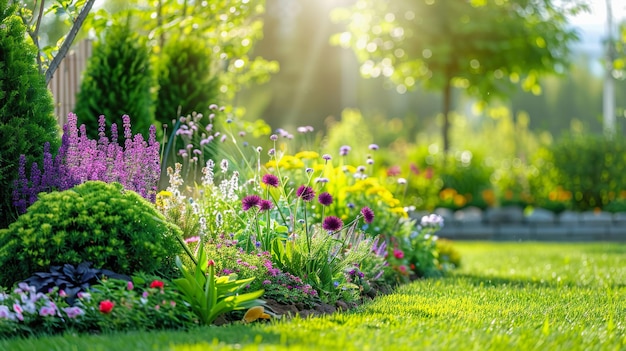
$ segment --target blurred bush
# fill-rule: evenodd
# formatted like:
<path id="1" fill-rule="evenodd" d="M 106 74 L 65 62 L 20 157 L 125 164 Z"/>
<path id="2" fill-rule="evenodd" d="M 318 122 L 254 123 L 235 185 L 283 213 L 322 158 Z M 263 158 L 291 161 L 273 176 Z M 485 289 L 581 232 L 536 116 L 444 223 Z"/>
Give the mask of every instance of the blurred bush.
<path id="1" fill-rule="evenodd" d="M 573 135 L 564 137 L 544 152 L 543 157 L 537 159 L 536 164 L 538 171 L 534 184 L 543 183 L 543 189 L 537 189 L 537 196 L 545 196 L 546 191 L 548 190 L 548 201 L 559 201 L 564 202 L 575 210 L 582 211 L 598 209 L 602 209 L 610 203 L 626 198 L 626 142 L 623 138 L 608 139 L 602 136 L 586 135 Z M 539 198 L 538 204 L 546 200 Z M 547 184 L 550 189 L 545 189 Z"/>

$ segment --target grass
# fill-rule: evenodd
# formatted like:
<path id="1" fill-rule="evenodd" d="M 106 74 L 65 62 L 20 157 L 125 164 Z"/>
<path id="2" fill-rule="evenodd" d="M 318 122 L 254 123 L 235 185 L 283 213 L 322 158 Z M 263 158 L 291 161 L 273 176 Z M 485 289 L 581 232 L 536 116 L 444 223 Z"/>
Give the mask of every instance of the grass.
<path id="1" fill-rule="evenodd" d="M 69 335 L 32 339 L 0 341 L 0 350 L 169 350 L 181 351 L 220 350 L 322 350 L 327 349 L 350 350 L 417 350 L 421 349 L 460 350 L 626 350 L 626 244 L 604 243 L 574 243 L 570 244 L 465 242 L 455 244 L 463 256 L 463 267 L 446 278 L 421 280 L 401 287 L 393 294 L 382 297 L 351 312 L 309 319 L 295 319 L 273 323 L 248 325 L 236 324 L 220 327 L 207 327 L 185 332 L 142 332 L 95 336 L 77 336 Z"/>

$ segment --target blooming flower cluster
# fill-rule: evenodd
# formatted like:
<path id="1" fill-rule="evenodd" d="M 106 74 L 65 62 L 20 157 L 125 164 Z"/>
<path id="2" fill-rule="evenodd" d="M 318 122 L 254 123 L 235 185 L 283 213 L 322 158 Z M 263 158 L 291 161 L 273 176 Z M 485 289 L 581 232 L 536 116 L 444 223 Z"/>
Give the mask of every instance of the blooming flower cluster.
<path id="1" fill-rule="evenodd" d="M 53 160 L 49 144 L 44 145 L 43 170 L 35 162 L 31 167 L 29 180 L 26 173 L 26 157 L 21 155 L 18 168 L 18 178 L 14 183 L 13 202 L 20 213 L 24 213 L 27 207 L 37 200 L 37 193 L 66 190 L 89 180 L 100 180 L 106 182 L 120 182 L 126 189 L 135 191 L 148 200 L 155 202 L 157 185 L 160 175 L 159 144 L 156 140 L 156 130 L 153 125 L 150 129 L 150 136 L 147 143 L 141 134 L 132 135 L 130 117 L 126 115 L 122 116 L 125 142 L 123 147 L 119 143 L 116 123 L 111 125 L 111 140 L 105 134 L 105 116 L 99 116 L 99 140 L 88 139 L 84 124 L 77 128 L 77 116 L 71 112 L 63 128 L 64 132 L 61 145 L 55 158 Z"/>

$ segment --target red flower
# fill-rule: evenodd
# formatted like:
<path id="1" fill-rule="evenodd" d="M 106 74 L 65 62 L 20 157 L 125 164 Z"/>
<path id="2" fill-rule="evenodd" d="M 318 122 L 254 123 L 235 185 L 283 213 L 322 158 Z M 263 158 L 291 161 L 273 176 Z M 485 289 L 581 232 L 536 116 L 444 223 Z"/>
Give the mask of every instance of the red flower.
<path id="1" fill-rule="evenodd" d="M 105 300 L 100 302 L 99 307 L 100 312 L 107 314 L 111 312 L 115 304 L 109 300 Z"/>
<path id="2" fill-rule="evenodd" d="M 158 280 L 154 280 L 150 285 L 150 288 L 161 288 L 161 290 L 164 286 L 164 284 L 163 282 Z"/>

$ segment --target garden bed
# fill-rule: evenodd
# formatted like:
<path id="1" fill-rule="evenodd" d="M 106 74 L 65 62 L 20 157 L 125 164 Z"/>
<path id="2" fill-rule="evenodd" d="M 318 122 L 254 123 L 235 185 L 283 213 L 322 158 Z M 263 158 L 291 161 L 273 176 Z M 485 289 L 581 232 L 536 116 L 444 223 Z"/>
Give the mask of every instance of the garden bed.
<path id="1" fill-rule="evenodd" d="M 469 349 L 482 350 L 523 349 L 552 350 L 616 350 L 626 348 L 626 304 L 626 269 L 622 263 L 626 253 L 626 245 L 604 243 L 586 244 L 493 243 L 456 243 L 464 258 L 463 266 L 458 271 L 443 278 L 417 280 L 356 309 L 315 318 L 295 318 L 250 324 L 236 323 L 218 327 L 210 326 L 183 332 L 140 332 L 93 336 L 70 335 L 21 340 L 0 341 L 0 350 L 117 350 L 122 349 L 145 350 L 258 350 L 319 350 L 324 349 L 361 350 Z"/>

